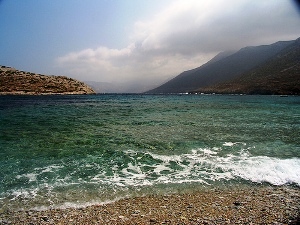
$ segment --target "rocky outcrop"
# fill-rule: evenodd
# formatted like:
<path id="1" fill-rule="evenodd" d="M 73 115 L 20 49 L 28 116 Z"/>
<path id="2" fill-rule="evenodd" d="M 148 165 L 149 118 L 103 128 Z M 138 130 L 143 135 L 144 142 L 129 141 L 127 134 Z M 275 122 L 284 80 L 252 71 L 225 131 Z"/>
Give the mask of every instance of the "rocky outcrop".
<path id="1" fill-rule="evenodd" d="M 0 95 L 40 95 L 63 94 L 95 94 L 95 91 L 84 83 L 74 79 L 63 76 L 50 76 L 33 73 L 22 71 L 17 70 L 11 67 L 1 66 L 0 71 Z"/>

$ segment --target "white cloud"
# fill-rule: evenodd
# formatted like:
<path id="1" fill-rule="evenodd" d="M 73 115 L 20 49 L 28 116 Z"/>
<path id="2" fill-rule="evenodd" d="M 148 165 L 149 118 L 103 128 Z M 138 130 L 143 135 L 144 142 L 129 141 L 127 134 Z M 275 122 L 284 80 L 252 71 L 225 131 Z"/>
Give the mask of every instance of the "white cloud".
<path id="1" fill-rule="evenodd" d="M 158 15 L 152 20 L 148 22 L 137 22 L 136 37 L 141 43 L 143 48 L 150 51 L 165 51 L 171 53 L 177 53 L 190 55 L 194 54 L 219 51 L 226 49 L 235 49 L 250 45 L 266 43 L 299 35 L 297 28 L 300 24 L 300 21 L 291 1 L 276 1 L 272 0 L 256 1 L 235 0 L 227 1 L 220 0 L 210 1 L 203 1 L 179 1 Z"/>
<path id="2" fill-rule="evenodd" d="M 167 8 L 157 14 L 148 21 L 136 21 L 131 37 L 131 44 L 122 49 L 112 49 L 105 47 L 101 47 L 94 49 L 87 49 L 77 52 L 70 53 L 57 59 L 59 66 L 78 79 L 120 83 L 131 86 L 133 85 L 140 86 L 140 92 L 163 81 L 169 77 L 174 76 L 185 70 L 197 67 L 204 63 L 220 51 L 236 49 L 250 45 L 269 44 L 276 41 L 298 38 L 299 34 L 300 21 L 292 2 L 268 0 L 260 1 L 234 0 L 228 1 L 220 0 L 210 1 L 188 0 L 181 0 L 175 2 Z M 139 90 L 138 86 L 135 91 Z"/>

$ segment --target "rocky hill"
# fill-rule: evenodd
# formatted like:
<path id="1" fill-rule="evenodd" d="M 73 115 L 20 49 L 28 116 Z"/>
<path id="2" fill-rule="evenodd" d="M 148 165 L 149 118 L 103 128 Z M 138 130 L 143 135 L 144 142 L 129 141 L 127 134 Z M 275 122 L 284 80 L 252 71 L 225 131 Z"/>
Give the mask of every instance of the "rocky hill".
<path id="1" fill-rule="evenodd" d="M 198 89 L 217 84 L 234 79 L 258 66 L 263 64 L 271 58 L 287 47 L 294 43 L 296 41 L 281 41 L 270 45 L 255 46 L 247 47 L 243 48 L 238 51 L 234 53 L 223 53 L 218 55 L 207 63 L 199 67 L 182 73 L 171 80 L 164 84 L 159 87 L 149 91 L 146 93 L 175 93 L 190 92 Z M 253 82 L 257 82 L 254 79 Z"/>
<path id="2" fill-rule="evenodd" d="M 271 58 L 266 62 L 259 66 L 246 73 L 242 74 L 238 77 L 229 81 L 206 87 L 198 89 L 194 92 L 212 93 L 231 94 L 267 94 L 290 95 L 300 95 L 300 38 L 293 43 Z"/>
<path id="3" fill-rule="evenodd" d="M 33 73 L 22 71 L 17 70 L 13 68 L 4 66 L 0 66 L 0 95 L 39 95 L 62 94 L 95 94 L 95 91 L 84 83 L 74 79 L 63 76 L 50 76 Z"/>

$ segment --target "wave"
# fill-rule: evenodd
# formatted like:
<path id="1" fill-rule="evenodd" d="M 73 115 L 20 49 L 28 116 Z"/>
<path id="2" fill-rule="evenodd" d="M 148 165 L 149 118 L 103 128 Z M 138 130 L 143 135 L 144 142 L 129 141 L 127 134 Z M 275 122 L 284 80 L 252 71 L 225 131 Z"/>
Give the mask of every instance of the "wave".
<path id="1" fill-rule="evenodd" d="M 93 202 L 93 196 L 97 196 L 104 201 L 118 198 L 126 193 L 128 189 L 158 185 L 162 186 L 170 184 L 195 183 L 207 185 L 213 185 L 217 182 L 221 181 L 248 181 L 256 183 L 269 183 L 273 185 L 295 184 L 300 186 L 300 158 L 295 158 L 283 159 L 265 156 L 252 156 L 245 143 L 240 143 L 224 142 L 223 147 L 205 148 L 194 149 L 186 153 L 169 155 L 159 154 L 148 151 L 141 152 L 141 151 L 128 150 L 120 152 L 117 158 L 104 159 L 99 156 L 94 156 L 74 162 L 74 164 L 67 163 L 55 164 L 35 169 L 27 173 L 21 174 L 16 176 L 15 180 L 26 180 L 26 185 L 21 187 L 16 187 L 8 191 L 0 196 L 0 201 L 13 201 L 18 200 L 20 201 L 36 199 L 47 199 L 50 205 L 60 201 L 60 205 L 64 205 L 73 204 L 74 199 L 80 199 L 84 202 L 89 197 L 89 202 Z M 232 147 L 238 147 L 239 151 L 226 154 L 225 150 Z M 118 192 L 123 194 L 117 195 Z"/>
<path id="2" fill-rule="evenodd" d="M 161 161 L 157 164 L 151 165 L 152 169 L 151 172 L 155 174 L 157 178 L 152 180 L 150 184 L 163 183 L 199 182 L 208 184 L 212 181 L 223 180 L 241 179 L 253 182 L 260 183 L 266 182 L 274 185 L 295 184 L 300 185 L 300 159 L 298 158 L 282 159 L 265 156 L 251 156 L 247 150 L 243 149 L 236 155 L 231 154 L 221 157 L 217 154 L 223 149 L 219 148 L 208 149 L 204 148 L 192 150 L 191 153 L 179 155 L 160 155 L 149 152 L 145 153 L 150 155 L 155 160 Z M 122 184 L 135 185 L 149 185 L 149 182 L 144 181 L 147 177 L 151 177 L 151 173 L 147 172 L 142 172 L 144 167 L 149 165 L 138 163 L 134 166 L 131 164 L 121 172 L 126 176 L 120 176 L 120 174 L 115 174 L 115 176 L 122 177 L 119 181 L 122 180 Z M 224 146 L 232 146 L 238 143 L 224 143 Z M 139 182 L 141 178 L 143 181 Z M 130 151 L 128 154 L 132 154 Z"/>
<path id="3" fill-rule="evenodd" d="M 27 178 L 28 183 L 41 183 L 49 181 L 48 177 L 43 176 L 43 174 L 48 175 L 52 173 L 52 185 L 61 186 L 84 183 L 103 184 L 118 186 L 138 186 L 151 185 L 163 183 L 173 183 L 196 182 L 209 184 L 214 181 L 222 180 L 242 179 L 258 183 L 267 182 L 274 185 L 293 184 L 300 185 L 300 158 L 281 159 L 267 156 L 251 156 L 247 148 L 244 149 L 245 143 L 237 143 L 225 142 L 222 146 L 229 147 L 236 145 L 241 145 L 241 150 L 234 154 L 231 153 L 221 156 L 222 148 L 204 148 L 194 149 L 187 153 L 178 155 L 167 155 L 157 154 L 150 152 L 142 152 L 131 150 L 127 150 L 118 156 L 119 161 L 110 158 L 110 163 L 101 163 L 95 162 L 96 159 L 76 162 L 72 172 L 66 173 L 71 170 L 65 168 L 69 165 L 52 165 L 41 168 L 37 168 L 32 172 L 15 176 L 16 179 Z M 95 172 L 85 177 L 79 177 L 78 174 L 86 173 L 91 170 Z"/>

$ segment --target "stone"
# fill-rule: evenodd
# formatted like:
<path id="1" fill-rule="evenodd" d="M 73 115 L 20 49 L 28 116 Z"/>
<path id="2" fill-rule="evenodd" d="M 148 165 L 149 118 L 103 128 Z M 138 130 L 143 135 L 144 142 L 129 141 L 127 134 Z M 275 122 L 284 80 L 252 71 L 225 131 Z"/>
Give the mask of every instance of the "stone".
<path id="1" fill-rule="evenodd" d="M 240 202 L 236 202 L 238 201 L 232 203 L 236 206 L 241 206 L 243 204 Z"/>

